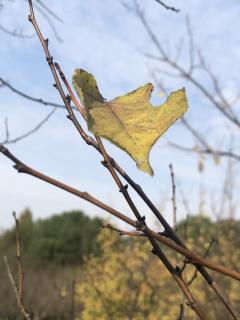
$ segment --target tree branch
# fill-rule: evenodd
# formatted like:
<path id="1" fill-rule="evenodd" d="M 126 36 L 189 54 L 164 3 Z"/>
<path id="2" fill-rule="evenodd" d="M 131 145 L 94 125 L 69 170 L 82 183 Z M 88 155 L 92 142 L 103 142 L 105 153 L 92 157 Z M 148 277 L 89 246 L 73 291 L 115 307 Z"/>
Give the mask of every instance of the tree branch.
<path id="1" fill-rule="evenodd" d="M 13 215 L 16 227 L 16 257 L 17 261 L 18 277 L 18 288 L 13 277 L 8 261 L 6 256 L 3 257 L 6 267 L 8 276 L 14 290 L 19 308 L 22 314 L 26 320 L 31 320 L 30 314 L 27 311 L 24 304 L 24 274 L 22 264 L 21 243 L 20 229 L 19 225 L 19 221 L 16 216 L 16 212 L 13 212 Z"/>
<path id="2" fill-rule="evenodd" d="M 48 120 L 52 117 L 56 110 L 56 108 L 52 110 L 51 111 L 51 112 L 47 114 L 47 116 L 42 119 L 35 127 L 24 133 L 15 138 L 11 139 L 10 138 L 9 130 L 8 125 L 8 123 L 5 119 L 5 128 L 6 136 L 4 141 L 0 142 L 0 145 L 4 145 L 11 144 L 18 142 L 30 136 L 38 131 L 44 124 L 48 122 Z"/>
<path id="3" fill-rule="evenodd" d="M 41 98 L 37 98 L 30 95 L 20 90 L 13 86 L 7 81 L 0 77 L 0 88 L 1 88 L 5 87 L 9 89 L 13 92 L 22 97 L 28 100 L 41 104 L 45 106 L 49 106 L 57 108 L 65 109 L 66 108 L 64 105 L 47 101 Z M 73 107 L 74 109 L 76 108 L 74 107 Z"/>
<path id="4" fill-rule="evenodd" d="M 164 2 L 160 0 L 154 0 L 165 8 L 165 9 L 173 11 L 177 13 L 180 12 L 180 9 L 177 9 L 174 7 L 166 5 L 165 2 Z"/>

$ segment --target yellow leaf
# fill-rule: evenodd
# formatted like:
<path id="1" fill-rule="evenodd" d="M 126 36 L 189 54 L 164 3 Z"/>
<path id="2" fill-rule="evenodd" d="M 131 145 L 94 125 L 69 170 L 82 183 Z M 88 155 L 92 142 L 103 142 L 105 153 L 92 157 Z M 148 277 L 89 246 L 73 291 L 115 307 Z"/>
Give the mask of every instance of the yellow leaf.
<path id="1" fill-rule="evenodd" d="M 165 103 L 158 107 L 153 107 L 150 101 L 151 93 L 153 89 L 153 85 L 149 83 L 125 95 L 116 98 L 110 101 L 106 101 L 99 92 L 95 79 L 93 75 L 81 69 L 76 69 L 73 75 L 73 84 L 86 110 L 88 126 L 89 130 L 95 134 L 107 139 L 128 153 L 136 163 L 138 168 L 152 175 L 154 174 L 149 162 L 149 154 L 152 147 L 158 139 L 173 123 L 187 111 L 188 105 L 184 88 L 170 94 Z"/>

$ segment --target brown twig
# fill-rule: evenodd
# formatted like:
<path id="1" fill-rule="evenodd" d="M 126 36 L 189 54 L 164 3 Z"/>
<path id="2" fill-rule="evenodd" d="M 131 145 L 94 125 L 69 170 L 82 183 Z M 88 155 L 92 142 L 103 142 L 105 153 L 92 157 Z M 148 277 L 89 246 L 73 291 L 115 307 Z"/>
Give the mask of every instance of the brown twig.
<path id="1" fill-rule="evenodd" d="M 31 320 L 31 318 L 27 311 L 26 310 L 23 304 L 21 304 L 21 302 L 18 291 L 16 284 L 14 279 L 9 265 L 7 260 L 6 256 L 3 257 L 6 267 L 8 276 L 13 288 L 14 289 L 17 300 L 18 305 L 22 314 L 26 320 Z"/>
<path id="2" fill-rule="evenodd" d="M 16 295 L 18 305 L 22 314 L 26 320 L 31 320 L 30 314 L 27 311 L 24 304 L 24 274 L 22 264 L 21 242 L 20 230 L 19 221 L 17 217 L 15 212 L 13 212 L 13 215 L 16 227 L 16 257 L 17 261 L 18 277 L 18 287 L 16 284 L 11 271 L 8 261 L 6 256 L 4 256 L 4 260 L 6 267 L 8 276 Z"/>
<path id="3" fill-rule="evenodd" d="M 179 305 L 180 309 L 179 315 L 177 319 L 178 320 L 184 320 L 184 304 L 182 303 Z"/>
<path id="4" fill-rule="evenodd" d="M 138 231 L 128 231 L 122 230 L 111 225 L 112 224 L 108 224 L 106 225 L 102 225 L 102 228 L 104 228 L 112 230 L 118 232 L 120 236 L 134 236 L 138 237 L 141 236 L 145 236 L 145 234 Z"/>
<path id="5" fill-rule="evenodd" d="M 207 257 L 213 244 L 215 240 L 215 238 L 212 238 L 203 256 L 205 258 Z M 197 277 L 198 271 L 197 269 L 196 269 L 193 274 L 191 278 L 187 281 L 188 286 L 190 286 Z"/>

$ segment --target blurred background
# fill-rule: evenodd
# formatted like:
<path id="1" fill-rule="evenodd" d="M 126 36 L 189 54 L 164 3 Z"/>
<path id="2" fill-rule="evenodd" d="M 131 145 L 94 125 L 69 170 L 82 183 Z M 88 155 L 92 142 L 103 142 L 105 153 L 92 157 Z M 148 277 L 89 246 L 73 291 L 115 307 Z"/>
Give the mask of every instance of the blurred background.
<path id="1" fill-rule="evenodd" d="M 165 3 L 179 10 L 166 9 L 158 0 L 127 1 L 94 0 L 61 2 L 54 0 L 50 3 L 35 0 L 36 16 L 45 37 L 49 38 L 50 53 L 61 66 L 70 84 L 74 68 L 84 68 L 96 77 L 101 93 L 108 100 L 126 93 L 148 82 L 153 82 L 155 89 L 152 95 L 152 103 L 157 106 L 164 102 L 172 91 L 185 87 L 189 103 L 189 109 L 183 119 L 179 120 L 160 138 L 151 151 L 150 159 L 155 175 L 151 177 L 137 169 L 134 162 L 122 151 L 106 141 L 105 145 L 109 152 L 135 181 L 139 183 L 170 224 L 174 224 L 172 210 L 172 189 L 169 164 L 173 165 L 176 185 L 177 219 L 182 236 L 187 237 L 184 223 L 188 221 L 191 244 L 202 242 L 202 248 L 208 248 L 214 234 L 220 229 L 214 257 L 228 252 L 228 262 L 234 268 L 239 268 L 239 211 L 238 204 L 240 148 L 239 144 L 240 122 L 240 99 L 238 61 L 240 57 L 239 24 L 240 5 L 238 1 L 169 1 Z M 40 44 L 28 19 L 28 1 L 1 0 L 0 5 L 0 142 L 25 163 L 40 171 L 83 191 L 87 191 L 107 204 L 132 217 L 130 210 L 104 167 L 100 165 L 101 157 L 83 142 L 70 121 L 66 118 L 67 112 L 61 106 L 61 99 L 52 85 L 53 81 Z M 91 315 L 98 291 L 88 293 L 91 299 L 79 302 L 75 308 L 75 293 L 86 298 L 88 289 L 76 285 L 78 274 L 77 262 L 82 263 L 87 253 L 94 256 L 86 269 L 90 272 L 92 264 L 100 264 L 96 257 L 100 256 L 106 262 L 100 252 L 114 240 L 121 248 L 122 240 L 105 238 L 100 231 L 98 241 L 94 243 L 102 219 L 118 222 L 101 210 L 73 196 L 26 175 L 17 173 L 8 159 L 0 155 L 0 227 L 2 234 L 2 250 L 14 255 L 14 221 L 12 215 L 14 209 L 27 224 L 26 259 L 31 270 L 34 260 L 41 276 L 42 264 L 52 260 L 57 280 L 51 284 L 57 294 L 54 301 L 58 307 L 62 298 L 68 305 L 66 315 L 55 319 L 72 319 L 80 314 L 85 319 L 109 319 L 118 312 L 120 303 L 117 296 L 114 313 Z M 57 257 L 63 244 L 53 237 L 57 232 L 55 217 L 62 212 L 66 213 L 60 216 L 68 224 L 76 219 L 73 212 L 81 212 L 85 221 L 91 220 L 93 245 L 78 249 L 83 240 L 73 236 L 79 256 L 75 256 L 73 246 L 66 250 L 63 257 Z M 176 308 L 154 317 L 158 311 L 141 316 L 129 317 L 120 313 L 117 319 L 176 319 L 179 309 L 178 303 Z M 156 221 L 141 199 L 129 190 L 137 206 L 146 217 L 149 224 L 157 229 Z M 69 286 L 65 288 L 62 283 L 57 284 L 58 276 L 65 273 Z M 54 308 L 46 315 L 38 315 L 39 319 L 53 319 Z M 53 218 L 53 236 L 45 227 Z M 239 288 L 233 288 L 233 299 L 239 300 Z M 16 319 L 16 314 L 10 315 L 0 310 L 6 319 Z M 227 250 L 216 250 L 221 241 L 225 243 Z M 225 282 L 228 294 L 234 284 Z M 231 239 L 226 239 L 226 230 L 232 230 Z M 223 311 L 219 309 L 218 319 L 225 319 Z M 49 234 L 48 244 L 34 239 L 45 239 Z M 162 286 L 154 289 L 149 285 L 155 293 L 162 290 Z M 75 258 L 69 261 L 69 250 Z M 34 309 L 42 310 L 43 302 Z M 51 262 L 48 277 L 52 277 Z M 69 280 L 69 273 L 77 276 Z M 232 249 L 235 255 L 230 262 Z M 185 319 L 193 319 L 189 314 Z M 87 128 L 80 117 L 81 124 Z M 40 253 L 47 252 L 43 258 Z M 56 273 L 56 264 L 60 267 Z M 205 227 L 200 227 L 202 220 Z"/>

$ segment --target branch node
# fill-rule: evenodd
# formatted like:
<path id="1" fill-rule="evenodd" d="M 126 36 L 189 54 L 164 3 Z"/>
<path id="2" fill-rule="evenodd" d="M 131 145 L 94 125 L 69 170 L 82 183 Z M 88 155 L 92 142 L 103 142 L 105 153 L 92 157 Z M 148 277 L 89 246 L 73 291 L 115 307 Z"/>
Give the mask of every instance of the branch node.
<path id="1" fill-rule="evenodd" d="M 58 63 L 56 62 L 55 61 L 54 65 L 58 72 L 61 78 L 65 77 L 64 76 L 64 74 L 61 69 Z"/>
<path id="2" fill-rule="evenodd" d="M 24 167 L 21 163 L 16 163 L 18 164 L 13 165 L 14 170 L 15 169 L 20 173 L 21 173 L 25 172 Z"/>
<path id="3" fill-rule="evenodd" d="M 71 98 L 69 94 L 67 94 L 66 97 L 67 102 L 70 104 L 71 100 Z"/>
<path id="4" fill-rule="evenodd" d="M 8 149 L 3 146 L 5 145 L 0 145 L 0 152 L 4 154 L 6 154 L 7 150 Z"/>
<path id="5" fill-rule="evenodd" d="M 31 14 L 28 15 L 28 20 L 32 23 L 33 22 L 33 18 Z"/>
<path id="6" fill-rule="evenodd" d="M 176 265 L 175 270 L 177 273 L 177 274 L 181 275 L 181 270 L 179 266 L 180 265 Z"/>
<path id="7" fill-rule="evenodd" d="M 123 193 L 123 189 L 127 190 L 128 188 L 128 184 L 124 185 L 120 188 L 122 189 L 119 189 L 120 194 L 122 191 Z"/>
<path id="8" fill-rule="evenodd" d="M 151 251 L 153 253 L 151 254 L 157 255 L 157 253 L 155 249 L 153 247 Z"/>
<path id="9" fill-rule="evenodd" d="M 158 234 L 160 234 L 162 236 L 169 238 L 169 233 L 165 230 L 161 232 L 158 232 Z"/>
<path id="10" fill-rule="evenodd" d="M 48 63 L 48 64 L 52 64 L 53 62 L 53 57 L 51 56 L 47 56 L 46 59 Z"/>
<path id="11" fill-rule="evenodd" d="M 49 39 L 47 37 L 44 41 L 47 47 L 48 47 L 49 41 Z"/>
<path id="12" fill-rule="evenodd" d="M 94 143 L 93 139 L 91 137 L 87 137 L 86 140 L 85 140 L 87 145 L 93 145 Z"/>
<path id="13" fill-rule="evenodd" d="M 195 306 L 195 304 L 192 300 L 191 302 L 187 301 L 186 300 L 186 305 L 189 307 L 194 308 Z"/>
<path id="14" fill-rule="evenodd" d="M 136 230 L 141 231 L 145 231 L 146 227 L 145 216 L 143 216 L 138 220 L 136 222 Z"/>

